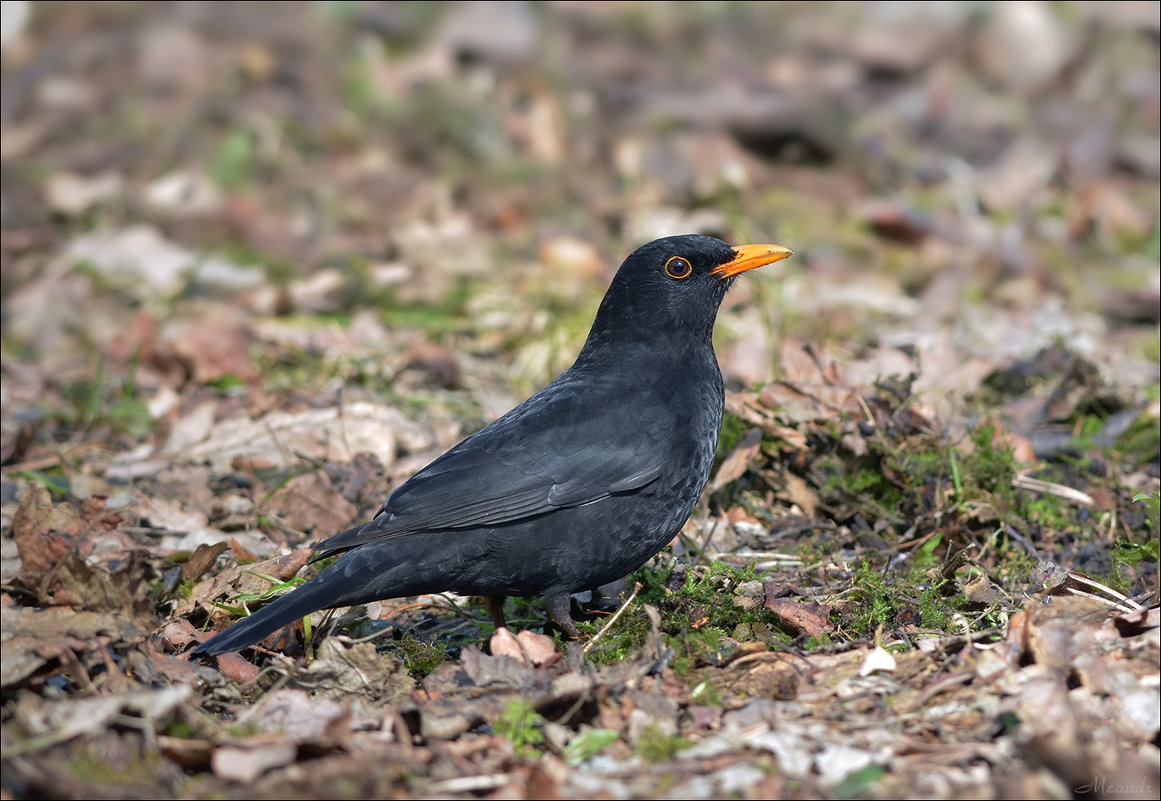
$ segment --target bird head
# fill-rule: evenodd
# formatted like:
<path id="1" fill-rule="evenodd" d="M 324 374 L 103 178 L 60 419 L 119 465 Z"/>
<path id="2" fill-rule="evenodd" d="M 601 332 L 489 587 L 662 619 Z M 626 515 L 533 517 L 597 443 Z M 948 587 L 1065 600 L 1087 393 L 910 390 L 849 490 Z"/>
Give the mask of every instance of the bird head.
<path id="1" fill-rule="evenodd" d="M 680 235 L 657 239 L 637 249 L 622 263 L 601 304 L 585 349 L 605 343 L 656 337 L 679 337 L 692 342 L 710 342 L 718 309 L 727 291 L 740 273 L 788 258 L 792 252 L 781 245 L 757 245 L 731 246 L 716 238 L 700 235 Z"/>

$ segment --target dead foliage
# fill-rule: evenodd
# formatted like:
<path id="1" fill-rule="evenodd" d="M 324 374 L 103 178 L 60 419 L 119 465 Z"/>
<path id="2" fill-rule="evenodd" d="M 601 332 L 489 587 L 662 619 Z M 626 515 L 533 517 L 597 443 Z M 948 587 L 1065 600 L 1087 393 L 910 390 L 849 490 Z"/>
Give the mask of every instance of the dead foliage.
<path id="1" fill-rule="evenodd" d="M 1157 798 L 1159 783 L 1158 464 L 1158 25 L 1156 4 L 860 4 L 367 3 L 363 4 L 5 4 L 0 121 L 2 303 L 0 756 L 4 797 L 902 798 Z M 568 366 L 618 258 L 643 240 L 693 229 L 740 241 L 782 241 L 797 252 L 785 270 L 738 283 L 719 315 L 719 356 L 729 389 L 716 471 L 694 517 L 670 549 L 625 582 L 578 597 L 584 642 L 564 642 L 534 601 L 508 601 L 509 629 L 494 629 L 481 605 L 451 595 L 396 599 L 310 616 L 244 653 L 191 663 L 192 646 L 310 575 L 310 545 L 371 515 L 397 482 Z"/>

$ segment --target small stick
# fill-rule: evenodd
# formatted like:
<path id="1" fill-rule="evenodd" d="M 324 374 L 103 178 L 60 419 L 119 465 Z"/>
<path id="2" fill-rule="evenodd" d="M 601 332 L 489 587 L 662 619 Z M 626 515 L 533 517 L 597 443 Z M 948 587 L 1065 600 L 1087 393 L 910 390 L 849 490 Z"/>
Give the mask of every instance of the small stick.
<path id="1" fill-rule="evenodd" d="M 636 582 L 634 589 L 631 595 L 589 642 L 584 645 L 581 653 L 587 653 L 592 647 L 606 632 L 617 620 L 633 601 L 642 587 L 641 582 Z"/>

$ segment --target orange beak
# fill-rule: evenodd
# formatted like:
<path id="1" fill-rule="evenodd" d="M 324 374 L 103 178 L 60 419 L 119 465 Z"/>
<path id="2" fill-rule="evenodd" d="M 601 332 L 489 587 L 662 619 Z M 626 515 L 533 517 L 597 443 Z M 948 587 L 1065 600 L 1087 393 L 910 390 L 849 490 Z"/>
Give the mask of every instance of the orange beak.
<path id="1" fill-rule="evenodd" d="M 792 255 L 792 251 L 784 246 L 770 244 L 734 246 L 735 258 L 713 269 L 711 273 L 723 279 L 729 277 L 785 259 Z"/>

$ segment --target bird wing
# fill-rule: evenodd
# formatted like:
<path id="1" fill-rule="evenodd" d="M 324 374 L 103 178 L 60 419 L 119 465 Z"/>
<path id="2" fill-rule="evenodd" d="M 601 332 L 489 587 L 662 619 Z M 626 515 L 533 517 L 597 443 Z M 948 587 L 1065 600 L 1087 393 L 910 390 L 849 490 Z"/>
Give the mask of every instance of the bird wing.
<path id="1" fill-rule="evenodd" d="M 657 480 L 671 457 L 664 445 L 663 425 L 658 415 L 641 431 L 641 415 L 624 413 L 624 405 L 597 403 L 593 397 L 561 389 L 556 392 L 544 391 L 449 450 L 392 492 L 371 522 L 333 537 L 317 546 L 317 559 L 369 543 L 417 532 L 492 526 L 598 501 L 611 495 L 636 491 Z"/>

